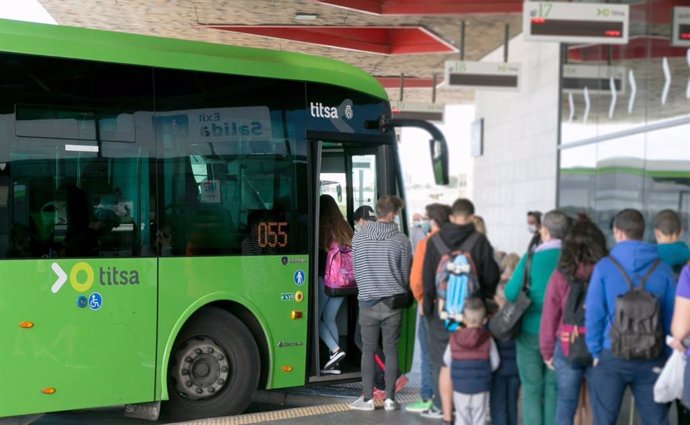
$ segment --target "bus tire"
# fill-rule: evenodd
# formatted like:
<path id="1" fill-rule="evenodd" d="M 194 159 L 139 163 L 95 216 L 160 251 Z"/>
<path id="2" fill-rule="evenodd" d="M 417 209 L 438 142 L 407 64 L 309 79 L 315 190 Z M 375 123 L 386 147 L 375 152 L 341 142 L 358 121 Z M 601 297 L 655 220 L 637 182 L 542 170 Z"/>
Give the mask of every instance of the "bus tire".
<path id="1" fill-rule="evenodd" d="M 176 339 L 170 359 L 168 371 L 168 385 L 169 400 L 163 404 L 161 415 L 167 419 L 184 420 L 240 414 L 246 409 L 257 386 L 260 373 L 260 362 L 258 348 L 253 336 L 247 327 L 231 313 L 216 307 L 208 307 L 199 312 L 185 325 Z"/>

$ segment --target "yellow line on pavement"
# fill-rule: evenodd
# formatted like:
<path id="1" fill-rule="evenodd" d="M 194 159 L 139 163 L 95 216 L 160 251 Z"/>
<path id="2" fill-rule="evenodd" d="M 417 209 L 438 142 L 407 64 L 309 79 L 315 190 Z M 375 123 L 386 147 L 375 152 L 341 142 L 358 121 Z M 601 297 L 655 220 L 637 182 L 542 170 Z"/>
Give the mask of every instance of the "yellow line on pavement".
<path id="1" fill-rule="evenodd" d="M 242 415 L 230 417 L 214 418 L 190 422 L 180 423 L 187 425 L 236 425 L 253 424 L 279 420 L 284 420 L 340 412 L 349 410 L 347 403 L 322 405 L 306 407 L 296 408 Z"/>
<path id="2" fill-rule="evenodd" d="M 213 418 L 188 422 L 179 423 L 176 425 L 241 425 L 262 423 L 272 421 L 283 420 L 341 412 L 349 410 L 348 403 L 338 403 L 334 404 L 329 404 L 295 408 L 241 415 L 229 417 Z M 414 401 L 417 398 L 412 394 L 400 394 L 395 398 L 401 403 L 406 403 Z M 383 401 L 377 400 L 374 404 L 380 408 L 383 406 Z"/>

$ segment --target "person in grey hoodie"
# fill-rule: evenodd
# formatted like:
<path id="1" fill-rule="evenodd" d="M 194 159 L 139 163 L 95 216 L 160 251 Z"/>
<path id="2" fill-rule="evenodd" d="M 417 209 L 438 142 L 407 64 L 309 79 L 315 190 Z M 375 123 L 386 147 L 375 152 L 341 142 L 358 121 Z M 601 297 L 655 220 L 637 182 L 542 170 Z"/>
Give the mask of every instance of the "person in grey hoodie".
<path id="1" fill-rule="evenodd" d="M 376 203 L 376 222 L 370 223 L 360 231 L 355 233 L 352 243 L 354 273 L 358 285 L 359 317 L 362 340 L 362 350 L 361 367 L 363 387 L 362 397 L 350 404 L 350 409 L 370 411 L 374 410 L 373 393 L 375 370 L 374 355 L 378 345 L 379 331 L 382 335 L 383 349 L 385 357 L 385 410 L 397 410 L 401 407 L 395 399 L 395 384 L 398 369 L 397 350 L 401 328 L 402 310 L 391 308 L 388 302 L 393 295 L 406 293 L 409 289 L 409 274 L 411 254 L 411 247 L 407 236 L 401 233 L 394 220 L 405 205 L 400 198 L 393 196 L 383 196 Z"/>

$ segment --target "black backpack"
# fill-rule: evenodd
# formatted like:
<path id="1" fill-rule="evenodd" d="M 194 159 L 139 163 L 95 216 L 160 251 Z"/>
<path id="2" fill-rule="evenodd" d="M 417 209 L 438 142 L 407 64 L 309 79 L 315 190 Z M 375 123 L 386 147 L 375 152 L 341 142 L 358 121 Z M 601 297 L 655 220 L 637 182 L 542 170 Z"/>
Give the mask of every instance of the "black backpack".
<path id="1" fill-rule="evenodd" d="M 569 361 L 577 363 L 590 363 L 592 359 L 585 342 L 585 334 L 584 330 L 585 318 L 585 309 L 584 305 L 588 286 L 588 282 L 578 279 L 573 280 L 568 280 L 569 288 L 569 292 L 563 313 L 562 324 L 572 326 L 573 331 L 568 335 L 562 335 L 562 337 L 567 337 L 568 351 L 567 357 Z"/>
<path id="2" fill-rule="evenodd" d="M 660 262 L 659 258 L 652 264 L 647 272 L 641 279 L 638 287 L 634 286 L 630 277 L 625 271 L 620 263 L 610 255 L 608 258 L 619 271 L 630 288 L 627 292 L 617 297 L 615 304 L 614 317 L 609 336 L 611 340 L 611 351 L 617 357 L 628 360 L 639 360 L 654 359 L 661 354 L 663 347 L 663 334 L 660 324 L 660 308 L 658 300 L 655 296 L 644 290 L 644 286 L 647 281 Z"/>

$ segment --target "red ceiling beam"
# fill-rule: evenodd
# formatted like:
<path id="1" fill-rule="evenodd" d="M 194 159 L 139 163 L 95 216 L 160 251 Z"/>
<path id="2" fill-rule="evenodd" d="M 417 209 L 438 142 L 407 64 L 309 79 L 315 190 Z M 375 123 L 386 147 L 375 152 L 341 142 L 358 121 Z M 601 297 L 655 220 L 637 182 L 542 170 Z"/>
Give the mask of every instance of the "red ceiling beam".
<path id="1" fill-rule="evenodd" d="M 427 78 L 404 77 L 404 88 L 429 88 L 433 87 L 433 78 Z M 379 82 L 381 83 L 384 88 L 400 88 L 400 77 L 376 77 Z"/>
<path id="2" fill-rule="evenodd" d="M 522 13 L 523 0 L 317 0 L 319 3 L 377 15 L 452 15 Z M 647 22 L 655 24 L 662 24 L 669 23 L 672 6 L 688 6 L 687 0 L 651 0 L 644 2 L 631 4 L 631 22 Z"/>
<path id="3" fill-rule="evenodd" d="M 377 15 L 451 15 L 520 13 L 522 10 L 523 0 L 318 0 L 320 3 Z"/>
<path id="4" fill-rule="evenodd" d="M 222 30 L 309 43 L 371 53 L 393 55 L 451 53 L 458 51 L 455 47 L 420 26 L 404 27 L 367 26 L 363 27 L 347 26 L 273 26 L 269 25 L 249 26 L 225 25 L 210 25 L 206 27 Z"/>

